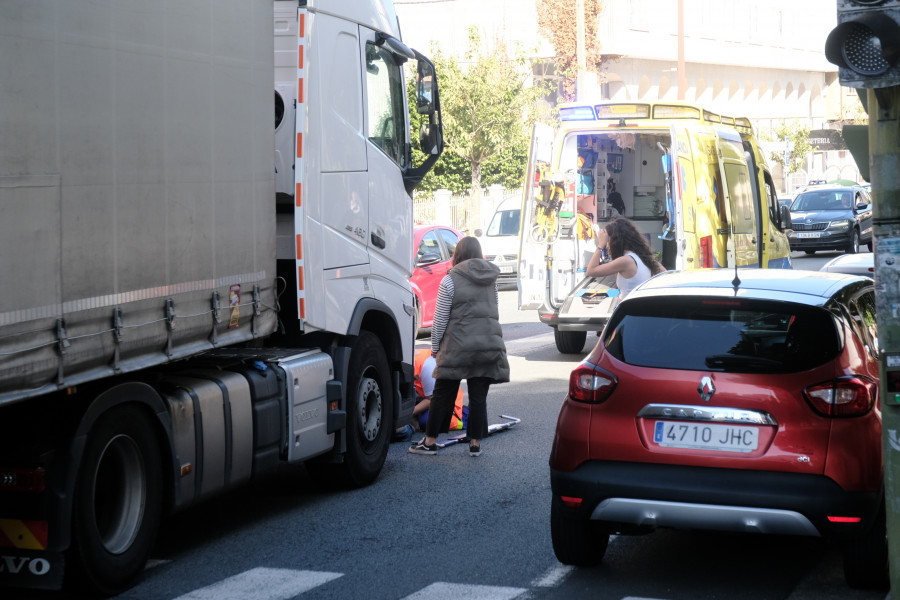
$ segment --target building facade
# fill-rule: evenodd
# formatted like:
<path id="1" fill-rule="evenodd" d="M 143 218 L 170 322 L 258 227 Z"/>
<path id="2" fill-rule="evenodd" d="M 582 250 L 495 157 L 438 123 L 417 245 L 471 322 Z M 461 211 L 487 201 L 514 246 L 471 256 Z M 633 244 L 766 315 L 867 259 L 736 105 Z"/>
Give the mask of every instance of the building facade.
<path id="1" fill-rule="evenodd" d="M 824 130 L 839 129 L 843 120 L 861 116 L 857 94 L 838 84 L 837 67 L 825 61 L 824 40 L 836 23 L 836 9 L 821 0 L 755 0 L 619 0 L 605 2 L 598 21 L 602 53 L 611 57 L 604 73 L 587 74 L 579 99 L 595 98 L 616 101 L 683 101 L 699 104 L 717 113 L 750 118 L 762 140 L 773 138 L 772 130 L 782 123 L 798 123 L 810 128 L 812 141 L 828 139 L 807 157 L 806 169 L 776 183 L 785 194 L 808 180 L 860 179 L 856 165 L 840 139 Z M 394 0 L 405 38 L 414 48 L 436 48 L 461 60 L 467 48 L 469 26 L 477 26 L 485 43 L 495 40 L 524 49 L 540 60 L 554 55 L 553 46 L 538 33 L 537 16 L 540 0 Z M 785 143 L 774 139 L 765 145 L 770 152 L 784 152 Z M 683 45 L 683 68 L 679 74 L 679 45 Z M 437 22 L 447 24 L 440 28 L 417 26 Z M 417 37 L 419 31 L 438 36 L 428 39 Z M 775 176 L 781 176 L 780 167 L 772 165 Z M 679 4 L 684 8 L 679 21 Z"/>

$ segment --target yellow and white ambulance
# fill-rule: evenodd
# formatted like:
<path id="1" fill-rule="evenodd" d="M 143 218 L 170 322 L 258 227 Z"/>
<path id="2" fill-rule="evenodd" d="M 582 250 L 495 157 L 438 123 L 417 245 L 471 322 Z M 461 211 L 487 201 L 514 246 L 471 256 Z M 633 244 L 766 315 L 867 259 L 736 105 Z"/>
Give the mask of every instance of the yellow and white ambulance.
<path id="1" fill-rule="evenodd" d="M 569 315 L 564 305 L 572 304 L 571 292 L 584 284 L 584 270 L 595 247 L 590 229 L 620 215 L 630 219 L 647 238 L 665 268 L 680 270 L 727 267 L 791 268 L 790 247 L 784 231 L 790 227 L 790 215 L 778 203 L 773 180 L 748 119 L 722 116 L 697 106 L 681 103 L 578 103 L 560 104 L 560 126 L 555 130 L 541 123 L 534 127 L 522 209 L 518 278 L 520 310 L 538 309 L 541 321 L 555 328 L 559 351 L 581 351 L 587 331 L 600 330 L 606 319 Z"/>

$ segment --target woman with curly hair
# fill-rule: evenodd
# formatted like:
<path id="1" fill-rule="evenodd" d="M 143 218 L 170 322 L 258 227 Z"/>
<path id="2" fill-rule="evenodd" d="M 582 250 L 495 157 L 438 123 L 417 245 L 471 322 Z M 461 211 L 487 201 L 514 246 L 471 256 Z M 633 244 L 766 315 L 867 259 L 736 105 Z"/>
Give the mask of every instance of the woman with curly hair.
<path id="1" fill-rule="evenodd" d="M 651 277 L 666 270 L 658 261 L 653 258 L 652 251 L 647 241 L 630 220 L 623 218 L 616 218 L 608 223 L 603 229 L 599 229 L 596 238 L 597 248 L 590 260 L 586 272 L 587 276 L 602 277 L 615 274 L 617 286 L 620 292 L 620 298 L 624 298 L 631 290 Z M 604 248 L 611 259 L 609 262 L 602 262 Z"/>

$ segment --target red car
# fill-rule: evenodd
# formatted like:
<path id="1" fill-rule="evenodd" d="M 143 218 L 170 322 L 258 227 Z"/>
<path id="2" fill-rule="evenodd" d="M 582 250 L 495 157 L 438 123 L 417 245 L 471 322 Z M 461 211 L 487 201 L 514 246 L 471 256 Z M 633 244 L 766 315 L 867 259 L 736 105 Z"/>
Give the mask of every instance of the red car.
<path id="1" fill-rule="evenodd" d="M 414 270 L 409 280 L 415 296 L 416 324 L 416 337 L 421 330 L 432 328 L 439 283 L 451 267 L 451 259 L 457 243 L 464 235 L 449 226 L 429 225 L 427 226 L 416 226 L 414 230 Z"/>
<path id="2" fill-rule="evenodd" d="M 595 348 L 571 374 L 568 393 L 560 412 L 551 454 L 551 534 L 556 557 L 565 564 L 588 565 L 602 561 L 611 534 L 641 534 L 660 527 L 836 538 L 842 544 L 845 578 L 852 587 L 887 588 L 888 574 L 874 288 L 871 278 L 818 272 L 760 269 L 741 271 L 721 270 L 664 273 L 637 287 L 614 311 Z"/>

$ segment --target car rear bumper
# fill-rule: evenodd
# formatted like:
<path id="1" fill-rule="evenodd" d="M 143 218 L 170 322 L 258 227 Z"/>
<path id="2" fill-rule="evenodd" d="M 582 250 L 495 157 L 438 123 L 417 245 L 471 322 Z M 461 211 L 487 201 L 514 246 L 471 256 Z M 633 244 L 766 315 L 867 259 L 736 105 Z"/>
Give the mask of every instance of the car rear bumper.
<path id="1" fill-rule="evenodd" d="M 868 530 L 875 518 L 881 501 L 881 492 L 847 492 L 825 476 L 761 471 L 602 461 L 590 461 L 569 472 L 551 469 L 551 485 L 555 503 L 562 497 L 583 499 L 577 507 L 570 501 L 565 503 L 576 517 L 621 525 L 612 529 L 631 529 L 677 528 L 853 538 Z M 832 521 L 829 517 L 855 518 L 860 521 Z"/>

